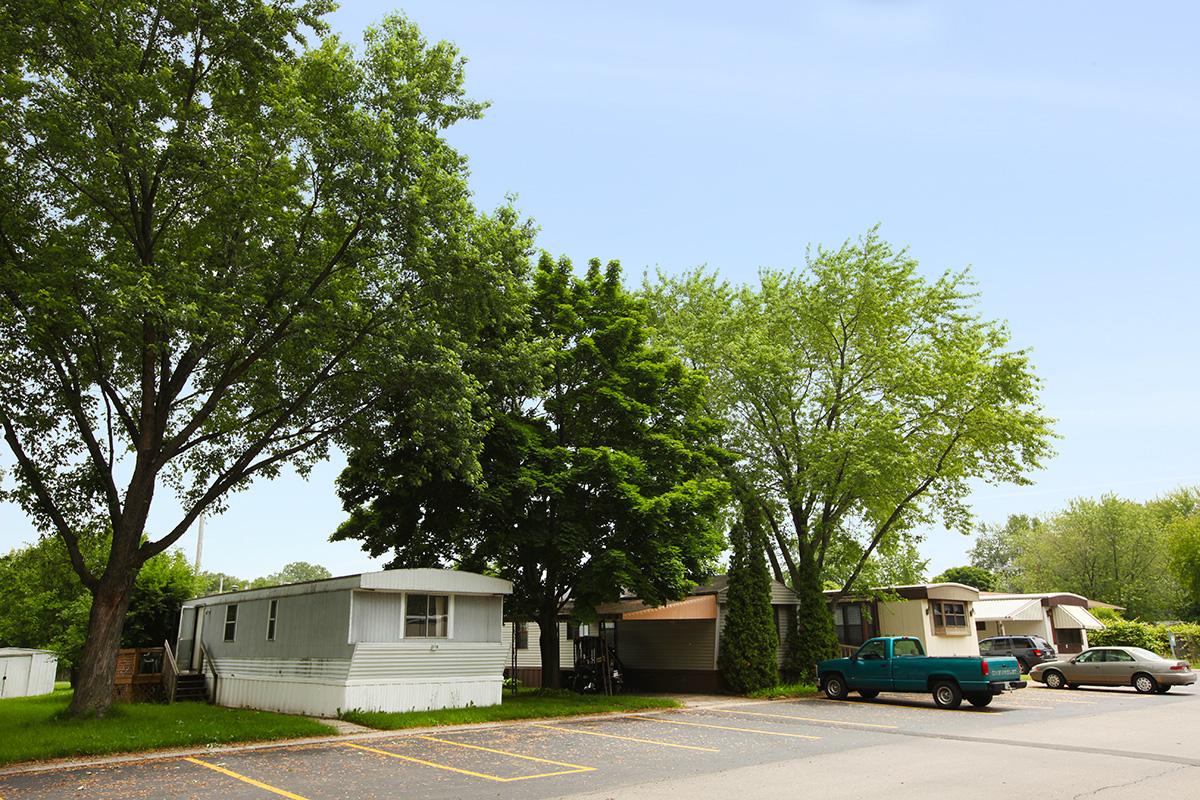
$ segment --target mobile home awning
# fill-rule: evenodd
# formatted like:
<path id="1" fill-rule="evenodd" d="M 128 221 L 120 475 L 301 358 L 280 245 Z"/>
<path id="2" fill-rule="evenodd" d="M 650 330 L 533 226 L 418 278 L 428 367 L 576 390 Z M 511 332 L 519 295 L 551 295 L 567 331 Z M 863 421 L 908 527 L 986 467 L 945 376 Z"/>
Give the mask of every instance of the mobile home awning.
<path id="1" fill-rule="evenodd" d="M 688 597 L 684 600 L 657 607 L 625 612 L 621 618 L 625 620 L 693 620 L 716 619 L 717 615 L 717 596 L 713 594 Z"/>
<path id="2" fill-rule="evenodd" d="M 1040 598 L 1032 598 L 994 599 L 979 599 L 974 604 L 974 620 L 982 622 L 993 622 L 1018 620 L 1039 621 L 1044 619 Z"/>
<path id="3" fill-rule="evenodd" d="M 1085 608 L 1081 606 L 1061 605 L 1053 607 L 1052 618 L 1055 627 L 1061 629 L 1079 629 L 1096 630 L 1103 629 L 1104 625 Z"/>

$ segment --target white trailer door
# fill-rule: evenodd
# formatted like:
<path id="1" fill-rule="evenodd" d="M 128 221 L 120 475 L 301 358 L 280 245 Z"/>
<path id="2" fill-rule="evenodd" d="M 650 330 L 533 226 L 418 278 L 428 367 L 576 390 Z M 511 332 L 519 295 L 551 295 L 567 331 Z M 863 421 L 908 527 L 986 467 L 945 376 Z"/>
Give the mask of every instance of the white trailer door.
<path id="1" fill-rule="evenodd" d="M 27 655 L 21 656 L 0 658 L 0 698 L 18 697 L 25 696 L 27 692 L 31 658 Z"/>

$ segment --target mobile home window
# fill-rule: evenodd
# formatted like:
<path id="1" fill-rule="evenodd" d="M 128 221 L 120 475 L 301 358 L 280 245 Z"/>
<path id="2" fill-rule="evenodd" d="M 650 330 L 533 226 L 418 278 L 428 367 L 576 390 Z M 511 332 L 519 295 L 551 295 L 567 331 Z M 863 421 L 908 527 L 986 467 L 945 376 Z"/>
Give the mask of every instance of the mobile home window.
<path id="1" fill-rule="evenodd" d="M 967 627 L 967 619 L 965 602 L 933 601 L 932 605 L 935 631 L 943 631 L 947 629 L 959 629 Z"/>
<path id="2" fill-rule="evenodd" d="M 449 596 L 443 595 L 408 594 L 407 599 L 405 638 L 447 638 L 448 616 Z"/>
<path id="3" fill-rule="evenodd" d="M 228 605 L 226 611 L 224 634 L 224 642 L 234 642 L 235 640 L 237 622 L 238 604 Z"/>
<path id="4" fill-rule="evenodd" d="M 269 604 L 269 610 L 267 626 L 267 641 L 274 641 L 276 638 L 277 609 L 278 600 L 272 599 Z"/>

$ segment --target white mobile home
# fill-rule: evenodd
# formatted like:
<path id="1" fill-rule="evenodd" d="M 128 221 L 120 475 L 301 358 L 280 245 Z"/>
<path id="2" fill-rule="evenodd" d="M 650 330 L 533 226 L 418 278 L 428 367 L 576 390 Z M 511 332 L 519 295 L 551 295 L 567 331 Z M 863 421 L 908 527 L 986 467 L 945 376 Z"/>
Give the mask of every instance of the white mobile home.
<path id="1" fill-rule="evenodd" d="M 219 705 L 329 716 L 348 709 L 403 711 L 499 704 L 506 651 L 501 639 L 504 595 L 511 594 L 511 583 L 497 578 L 451 570 L 413 569 L 381 571 L 325 580 L 214 595 L 184 603 L 175 657 L 181 672 L 203 672 L 210 696 Z"/>
<path id="2" fill-rule="evenodd" d="M 48 651 L 22 648 L 0 648 L 0 698 L 22 697 L 48 694 L 53 692 L 57 666 L 57 656 Z"/>
<path id="3" fill-rule="evenodd" d="M 846 652 L 852 652 L 861 643 L 874 636 L 913 636 L 922 639 L 928 654 L 934 656 L 979 656 L 979 650 L 974 617 L 979 594 L 975 588 L 956 583 L 937 583 L 883 588 L 870 591 L 869 596 L 849 596 L 839 599 L 833 608 L 834 620 L 838 641 Z M 837 592 L 825 592 L 831 597 Z"/>
<path id="4" fill-rule="evenodd" d="M 1079 653 L 1088 647 L 1087 630 L 1101 630 L 1105 625 L 1088 611 L 1093 602 L 1080 595 L 1068 593 L 1047 593 L 1011 594 L 983 592 L 976 606 L 975 618 L 979 639 L 1000 636 L 1037 635 L 1053 645 L 1060 654 Z"/>
<path id="5" fill-rule="evenodd" d="M 560 666 L 565 673 L 573 668 L 575 636 L 601 632 L 613 647 L 624 669 L 626 686 L 641 691 L 716 692 L 722 689 L 717 665 L 721 634 L 727 618 L 728 578 L 720 574 L 681 600 L 653 608 L 634 596 L 595 608 L 599 624 L 581 625 L 569 620 L 570 611 L 565 612 L 558 626 Z M 541 679 L 541 663 L 538 638 L 540 632 L 535 623 L 509 623 L 505 624 L 505 642 L 509 648 L 509 662 L 516 661 L 516 677 L 527 684 L 538 685 Z M 785 639 L 800 598 L 784 584 L 772 581 L 772 604 L 779 636 L 778 659 L 782 666 Z"/>

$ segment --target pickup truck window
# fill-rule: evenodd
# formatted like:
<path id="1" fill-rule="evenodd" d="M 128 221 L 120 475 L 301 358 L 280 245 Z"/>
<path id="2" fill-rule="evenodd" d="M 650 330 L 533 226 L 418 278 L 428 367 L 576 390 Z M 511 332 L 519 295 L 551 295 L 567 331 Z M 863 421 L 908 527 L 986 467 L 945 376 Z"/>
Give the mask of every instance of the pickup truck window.
<path id="1" fill-rule="evenodd" d="M 882 640 L 871 640 L 862 646 L 857 653 L 857 657 L 861 660 L 882 660 L 886 659 L 886 643 Z"/>
<path id="2" fill-rule="evenodd" d="M 894 641 L 893 650 L 894 657 L 918 657 L 924 655 L 920 642 L 914 639 L 902 639 Z"/>

